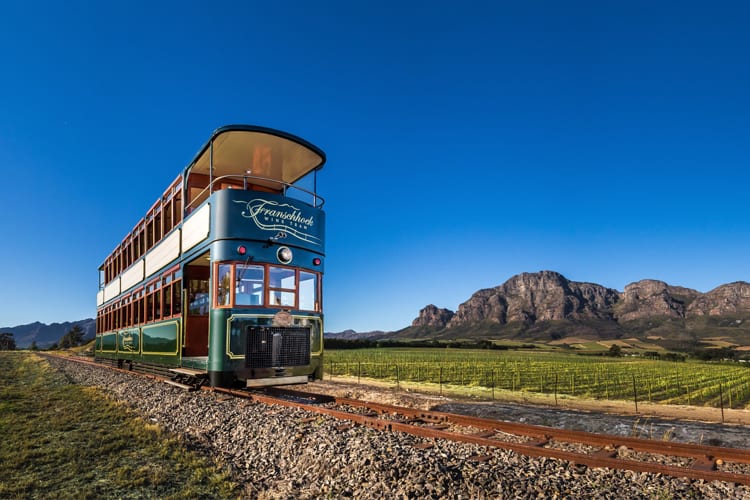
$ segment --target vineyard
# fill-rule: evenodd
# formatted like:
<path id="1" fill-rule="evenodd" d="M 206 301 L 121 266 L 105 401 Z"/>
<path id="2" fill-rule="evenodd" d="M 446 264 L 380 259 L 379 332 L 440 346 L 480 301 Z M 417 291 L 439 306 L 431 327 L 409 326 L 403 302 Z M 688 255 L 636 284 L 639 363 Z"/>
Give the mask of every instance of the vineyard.
<path id="1" fill-rule="evenodd" d="M 579 356 L 563 353 L 445 349 L 389 349 L 330 350 L 326 352 L 325 370 L 326 376 L 341 376 L 387 380 L 397 385 L 403 383 L 434 385 L 440 389 L 459 386 L 469 388 L 483 389 L 486 395 L 493 397 L 496 390 L 519 391 L 600 399 L 643 401 L 657 403 L 736 408 L 740 409 L 750 407 L 750 367 L 736 363 L 674 362 L 634 358 L 611 358 L 596 356 Z"/>

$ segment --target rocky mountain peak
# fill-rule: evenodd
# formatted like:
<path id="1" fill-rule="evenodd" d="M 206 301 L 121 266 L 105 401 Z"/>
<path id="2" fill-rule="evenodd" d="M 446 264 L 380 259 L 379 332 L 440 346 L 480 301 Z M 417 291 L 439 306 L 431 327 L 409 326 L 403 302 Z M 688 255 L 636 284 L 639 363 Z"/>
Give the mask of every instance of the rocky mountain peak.
<path id="1" fill-rule="evenodd" d="M 654 318 L 670 319 L 669 328 L 679 328 L 701 316 L 728 316 L 735 319 L 740 316 L 750 318 L 750 282 L 739 281 L 722 285 L 706 293 L 653 279 L 645 279 L 628 284 L 622 292 L 593 283 L 571 281 L 561 274 L 553 271 L 517 274 L 498 286 L 477 291 L 454 312 L 431 305 L 424 308 L 412 323 L 413 327 L 426 326 L 449 329 L 482 326 L 483 332 L 502 331 L 508 323 L 513 332 L 525 331 L 529 328 L 536 332 L 549 330 L 549 334 L 559 335 L 561 331 L 586 332 L 593 335 L 616 335 L 623 332 L 623 328 L 640 328 L 636 321 Z M 662 323 L 656 320 L 654 329 Z M 560 321 L 566 322 L 567 326 L 560 326 Z"/>
<path id="2" fill-rule="evenodd" d="M 719 315 L 732 315 L 750 311 L 750 283 L 743 281 L 738 281 L 720 286 L 696 298 L 689 306 L 688 313 L 701 316 L 706 315 L 714 316 Z"/>
<path id="3" fill-rule="evenodd" d="M 681 287 L 673 287 L 662 281 L 650 279 L 645 279 L 627 285 L 620 297 L 620 301 L 616 308 L 616 317 L 621 321 L 627 321 L 654 316 L 663 316 L 675 318 L 685 318 L 687 311 L 687 306 L 700 295 L 699 291 Z"/>
<path id="4" fill-rule="evenodd" d="M 460 305 L 458 310 L 447 326 L 452 327 L 487 320 L 503 324 L 517 321 L 531 324 L 538 321 L 587 318 L 612 319 L 612 308 L 619 298 L 618 291 L 595 284 L 570 281 L 559 273 L 552 271 L 541 271 L 536 273 L 522 273 L 514 276 L 498 287 L 478 291 L 467 301 Z"/>
<path id="5" fill-rule="evenodd" d="M 454 315 L 453 311 L 443 308 L 438 308 L 434 305 L 430 304 L 421 310 L 418 317 L 412 322 L 412 327 L 432 327 L 445 328 Z"/>

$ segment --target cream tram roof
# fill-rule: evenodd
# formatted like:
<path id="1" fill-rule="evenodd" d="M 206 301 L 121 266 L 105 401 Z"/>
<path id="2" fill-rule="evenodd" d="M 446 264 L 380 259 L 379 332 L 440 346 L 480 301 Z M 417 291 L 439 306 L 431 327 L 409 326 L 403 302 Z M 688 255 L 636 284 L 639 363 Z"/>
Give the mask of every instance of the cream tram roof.
<path id="1" fill-rule="evenodd" d="M 193 174 L 209 175 L 215 179 L 226 175 L 255 177 L 254 184 L 264 185 L 270 188 L 280 188 L 279 183 L 292 184 L 311 172 L 321 168 L 326 160 L 324 152 L 315 146 L 300 138 L 284 132 L 262 127 L 246 125 L 229 125 L 216 130 L 185 171 L 186 178 Z M 271 179 L 265 182 L 257 178 Z"/>

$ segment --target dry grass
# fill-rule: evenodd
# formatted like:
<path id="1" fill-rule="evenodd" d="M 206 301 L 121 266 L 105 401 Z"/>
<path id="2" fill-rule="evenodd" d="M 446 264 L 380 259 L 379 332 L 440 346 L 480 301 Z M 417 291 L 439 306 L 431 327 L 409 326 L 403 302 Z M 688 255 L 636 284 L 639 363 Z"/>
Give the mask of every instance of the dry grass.
<path id="1" fill-rule="evenodd" d="M 55 371 L 41 357 L 28 353 L 0 352 L 0 434 L 2 441 L 0 448 L 0 498 L 233 498 L 237 487 L 228 478 L 228 473 L 197 454 L 189 451 L 175 438 L 164 435 L 159 427 L 148 424 L 123 407 L 109 400 L 96 390 L 71 384 L 65 376 Z"/>

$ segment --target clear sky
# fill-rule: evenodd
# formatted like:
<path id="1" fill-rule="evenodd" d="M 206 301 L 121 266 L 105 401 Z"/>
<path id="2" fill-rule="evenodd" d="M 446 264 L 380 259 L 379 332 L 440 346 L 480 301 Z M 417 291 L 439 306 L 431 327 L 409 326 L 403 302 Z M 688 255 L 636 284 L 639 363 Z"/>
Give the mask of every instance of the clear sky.
<path id="1" fill-rule="evenodd" d="M 325 297 L 326 331 L 392 329 L 406 327 L 428 303 L 454 310 L 477 289 L 497 286 L 517 273 L 553 269 L 576 281 L 590 281 L 621 290 L 630 282 L 649 277 L 705 291 L 727 282 L 750 279 L 748 200 L 750 144 L 750 10 L 748 2 L 405 1 L 193 2 L 48 2 L 5 0 L 0 17 L 0 200 L 0 326 L 75 320 L 94 316 L 99 265 L 220 125 L 246 123 L 283 129 L 324 148 L 329 160 L 317 179 L 327 213 Z"/>

